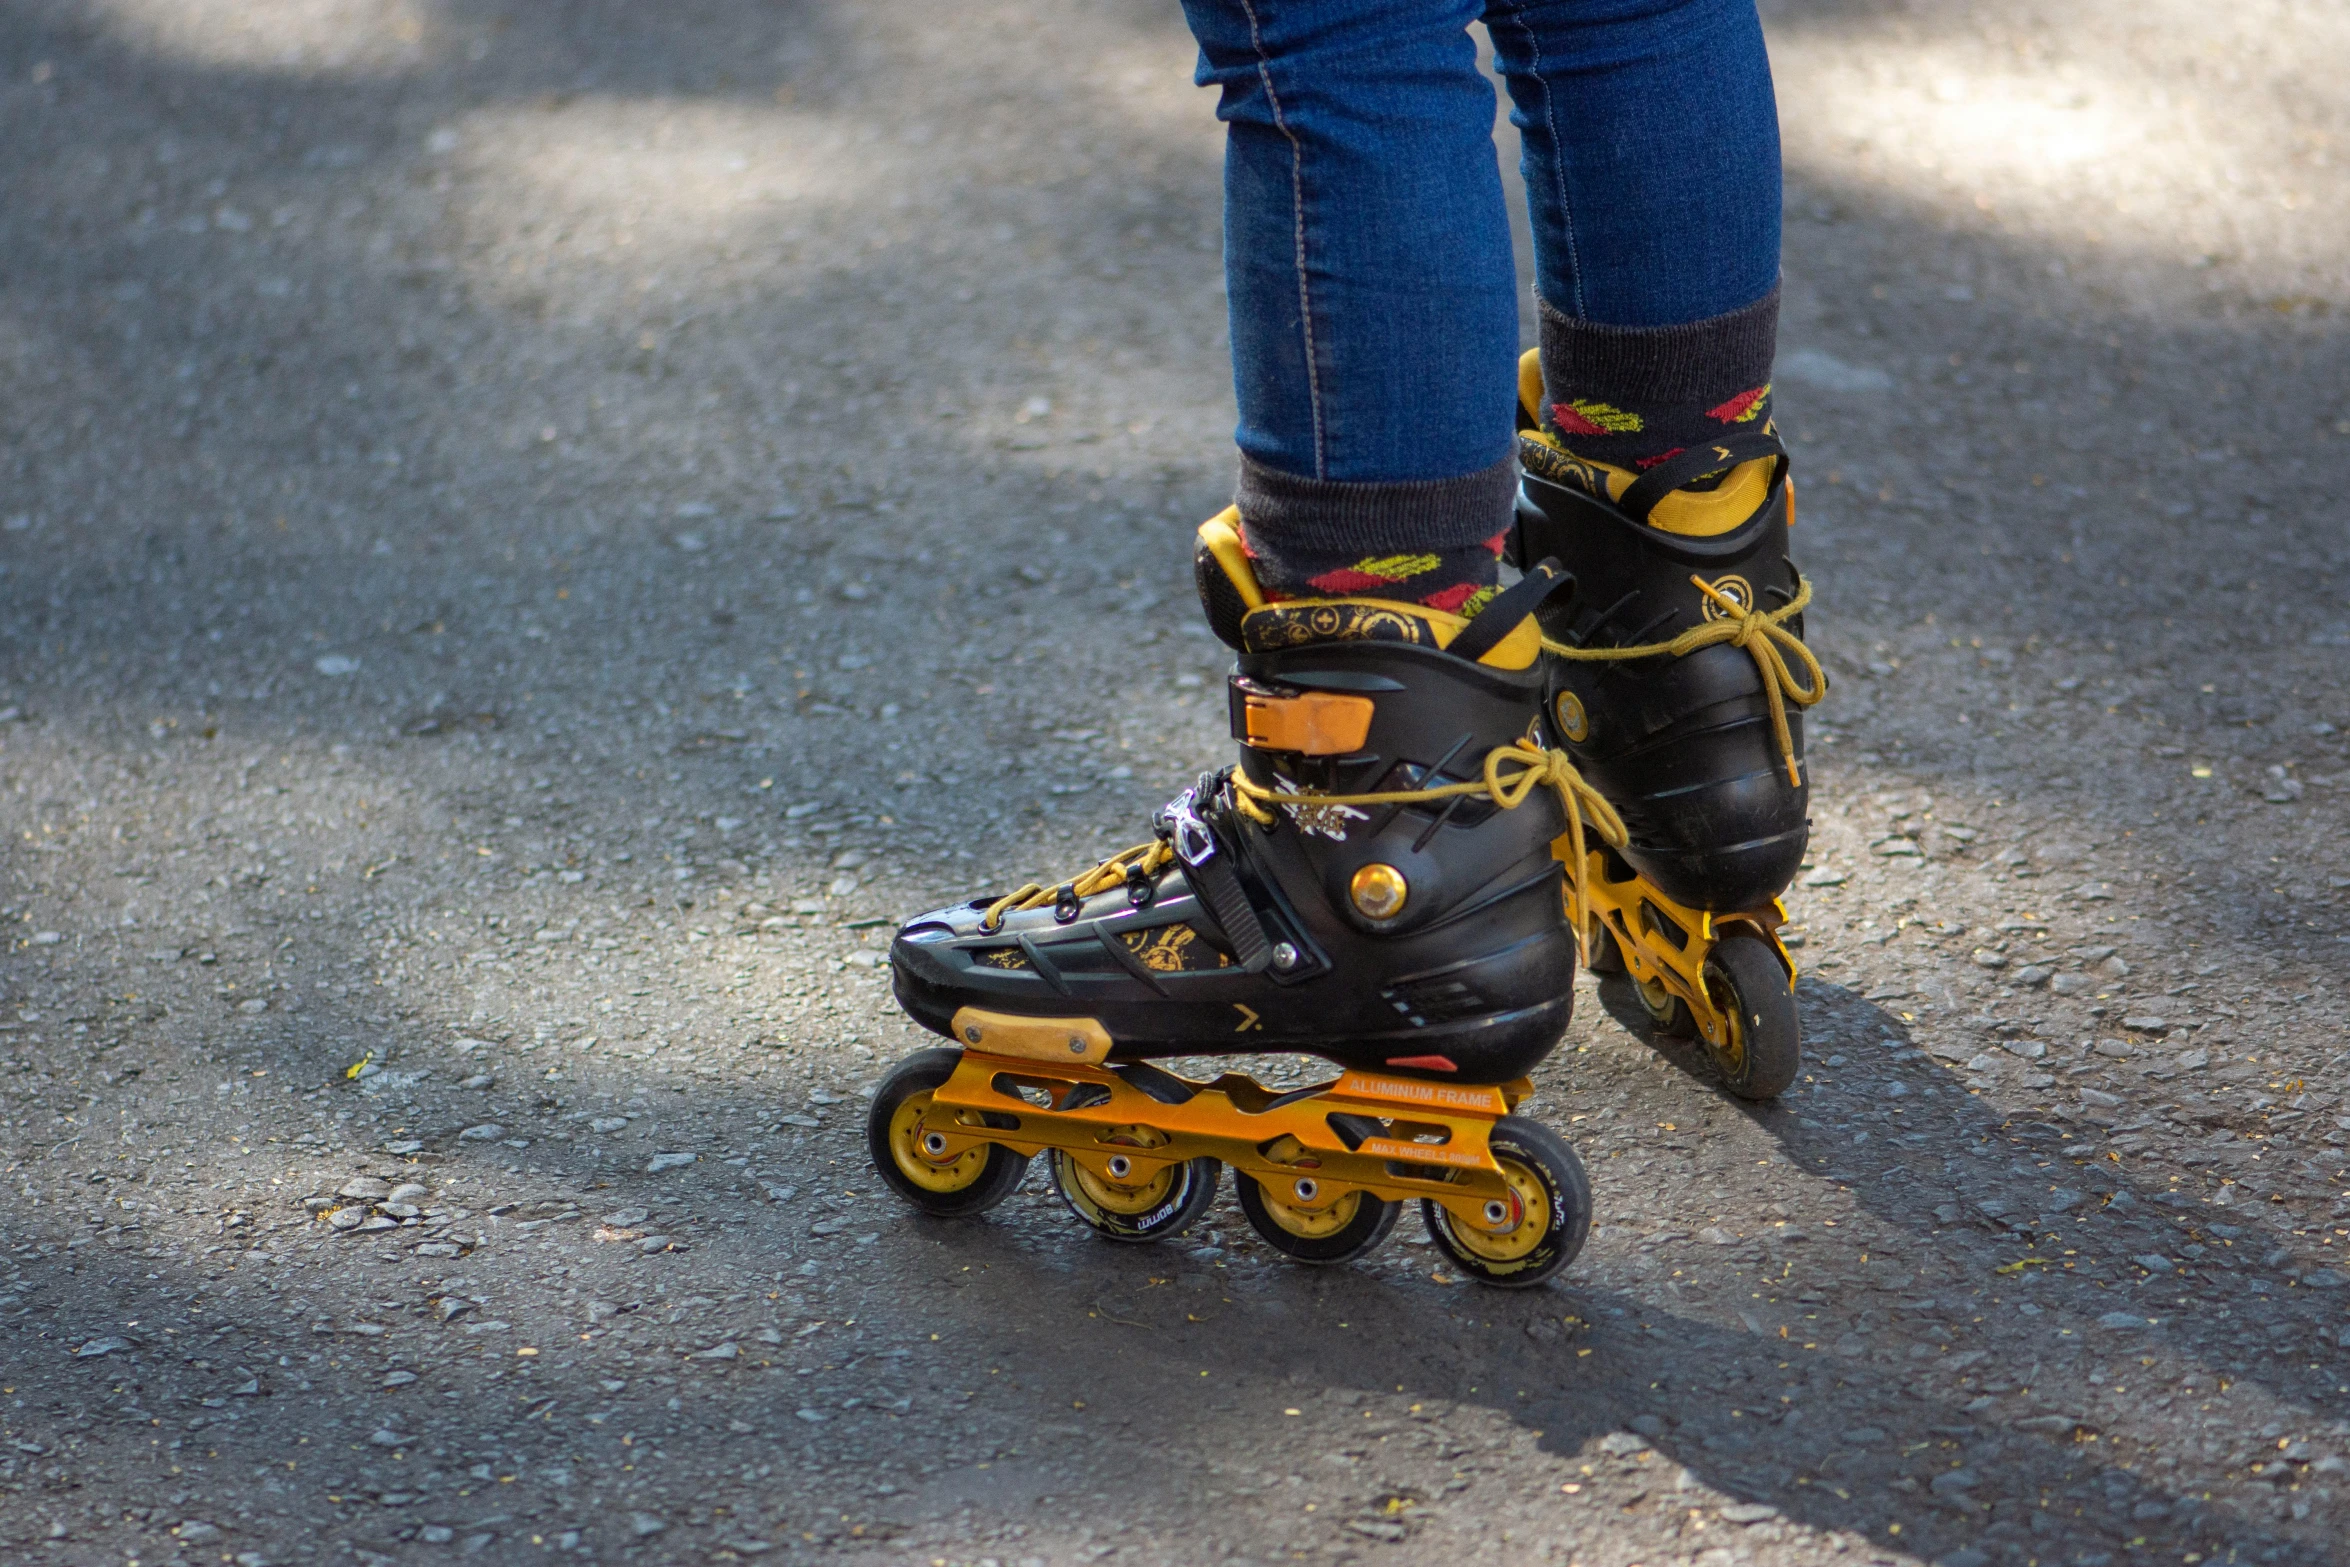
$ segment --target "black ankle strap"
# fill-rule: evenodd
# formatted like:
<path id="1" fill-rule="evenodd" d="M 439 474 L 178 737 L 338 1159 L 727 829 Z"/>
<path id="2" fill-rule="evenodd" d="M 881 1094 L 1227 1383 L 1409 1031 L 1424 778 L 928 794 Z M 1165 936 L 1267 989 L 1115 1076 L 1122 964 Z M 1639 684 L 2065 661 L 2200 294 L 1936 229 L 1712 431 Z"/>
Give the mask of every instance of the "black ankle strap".
<path id="1" fill-rule="evenodd" d="M 1446 651 L 1469 661 L 1478 661 L 1529 616 L 1545 605 L 1554 595 L 1572 590 L 1576 580 L 1554 559 L 1547 559 L 1529 569 L 1519 582 L 1495 595 L 1451 643 Z"/>
<path id="2" fill-rule="evenodd" d="M 1696 479 L 1763 456 L 1775 457 L 1776 465 L 1771 483 L 1774 488 L 1785 478 L 1790 462 L 1789 454 L 1777 434 L 1767 431 L 1737 432 L 1685 450 L 1647 470 L 1624 491 L 1614 504 L 1636 521 L 1646 524 L 1654 508 L 1669 494 Z"/>

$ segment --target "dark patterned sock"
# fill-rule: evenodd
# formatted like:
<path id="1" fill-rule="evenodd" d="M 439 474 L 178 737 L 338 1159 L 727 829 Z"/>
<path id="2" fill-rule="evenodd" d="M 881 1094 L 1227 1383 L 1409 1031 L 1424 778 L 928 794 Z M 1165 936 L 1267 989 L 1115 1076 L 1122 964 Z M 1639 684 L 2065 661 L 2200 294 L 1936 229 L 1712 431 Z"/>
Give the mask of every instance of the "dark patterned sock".
<path id="1" fill-rule="evenodd" d="M 1768 425 L 1779 294 L 1775 291 L 1749 307 L 1700 322 L 1661 328 L 1622 328 L 1574 320 L 1541 303 L 1540 354 L 1545 394 L 1542 423 L 1568 452 L 1587 461 L 1637 473 L 1729 431 L 1758 430 Z"/>
<path id="2" fill-rule="evenodd" d="M 1368 597 L 1411 603 L 1465 617 L 1474 615 L 1498 588 L 1498 562 L 1506 534 L 1464 547 L 1373 554 L 1318 552 L 1287 543 L 1277 547 L 1253 534 L 1243 522 L 1242 535 L 1259 583 L 1269 599 Z"/>
<path id="3" fill-rule="evenodd" d="M 1518 475 L 1514 456 L 1457 478 L 1428 481 L 1346 482 L 1302 478 L 1259 465 L 1243 456 L 1237 495 L 1241 538 L 1259 583 L 1274 598 L 1374 597 L 1418 604 L 1456 614 L 1471 614 L 1496 587 L 1498 553 L 1510 522 Z"/>

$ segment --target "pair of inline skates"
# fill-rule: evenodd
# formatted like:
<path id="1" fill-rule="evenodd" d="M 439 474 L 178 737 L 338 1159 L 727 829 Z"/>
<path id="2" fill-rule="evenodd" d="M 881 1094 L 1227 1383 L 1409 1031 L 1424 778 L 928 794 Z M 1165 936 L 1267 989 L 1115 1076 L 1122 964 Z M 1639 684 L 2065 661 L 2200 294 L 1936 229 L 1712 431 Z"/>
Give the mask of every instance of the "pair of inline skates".
<path id="1" fill-rule="evenodd" d="M 1779 896 L 1802 859 L 1807 829 L 1800 710 L 1825 692 L 1818 666 L 1799 640 L 1809 590 L 1787 557 L 1793 503 L 1785 449 L 1768 430 L 1684 454 L 1615 489 L 1547 440 L 1527 421 L 1513 555 L 1523 574 L 1470 618 L 1374 597 L 1268 601 L 1255 582 L 1231 510 L 1201 526 L 1194 568 L 1210 627 L 1238 654 L 1227 685 L 1238 764 L 1202 778 L 1156 814 L 1152 838 L 1067 881 L 946 908 L 907 923 L 890 952 L 896 997 L 912 1019 L 954 1043 L 909 1055 L 878 1086 L 867 1128 L 881 1177 L 925 1212 L 975 1215 L 1009 1195 L 1041 1152 L 1071 1210 L 1103 1237 L 1144 1243 L 1183 1231 L 1207 1208 L 1229 1166 L 1243 1213 L 1267 1244 L 1303 1263 L 1339 1263 L 1375 1248 L 1416 1198 L 1433 1242 L 1463 1275 L 1502 1287 L 1539 1285 L 1575 1257 L 1592 1218 L 1588 1180 L 1567 1142 L 1517 1110 L 1569 1021 L 1575 963 L 1628 978 L 1660 1032 L 1697 1036 L 1731 1093 L 1766 1099 L 1793 1081 L 1801 1050 Z M 1152 1065 L 1157 1058 L 1306 1053 L 1337 1065 L 1336 1079 L 1281 1093 L 1230 1071 L 1204 1083 Z M 1695 537 L 1654 526 L 1658 504 L 1692 481 L 1752 492 L 1752 513 L 1730 531 Z"/>

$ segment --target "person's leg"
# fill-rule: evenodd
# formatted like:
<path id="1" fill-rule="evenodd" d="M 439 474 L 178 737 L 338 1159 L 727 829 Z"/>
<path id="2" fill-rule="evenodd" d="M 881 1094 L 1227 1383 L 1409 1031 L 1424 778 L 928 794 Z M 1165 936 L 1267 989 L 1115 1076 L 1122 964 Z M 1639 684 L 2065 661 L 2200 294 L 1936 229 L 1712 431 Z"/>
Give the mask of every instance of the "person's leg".
<path id="1" fill-rule="evenodd" d="M 1201 49 L 1198 81 L 1221 88 L 1218 116 L 1227 123 L 1226 254 L 1241 460 L 1238 508 L 1258 579 L 1275 598 L 1367 593 L 1464 613 L 1493 582 L 1496 539 L 1507 528 L 1513 484 L 1512 421 L 1517 314 L 1505 208 L 1490 134 L 1494 96 L 1478 71 L 1468 25 L 1479 14 L 1476 0 L 1185 0 Z"/>
<path id="2" fill-rule="evenodd" d="M 1808 833 L 1800 713 L 1825 687 L 1799 636 L 1809 589 L 1789 559 L 1787 456 L 1771 425 L 1769 390 L 1777 323 L 1781 186 L 1774 95 L 1754 0 L 1488 0 L 1487 19 L 1520 125 L 1536 248 L 1540 349 L 1522 396 L 1536 426 L 1522 440 L 1521 552 L 1558 558 L 1577 581 L 1575 599 L 1549 617 L 1558 670 L 1550 710 L 1574 762 L 1618 811 L 1629 833 L 1621 856 L 1669 901 L 1718 913 L 1766 909 L 1799 867 Z"/>
<path id="3" fill-rule="evenodd" d="M 1591 487 L 1619 497 L 1638 474 L 1724 433 L 1765 429 L 1778 303 L 1781 179 L 1775 102 L 1762 32 L 1752 0 L 1489 0 L 1486 16 L 1522 135 L 1541 318 L 1542 424 L 1570 454 L 1590 465 Z M 1673 532 L 1713 532 L 1733 527 L 1760 502 L 1760 471 L 1731 484 L 1701 480 L 1661 506 L 1654 520 Z"/>

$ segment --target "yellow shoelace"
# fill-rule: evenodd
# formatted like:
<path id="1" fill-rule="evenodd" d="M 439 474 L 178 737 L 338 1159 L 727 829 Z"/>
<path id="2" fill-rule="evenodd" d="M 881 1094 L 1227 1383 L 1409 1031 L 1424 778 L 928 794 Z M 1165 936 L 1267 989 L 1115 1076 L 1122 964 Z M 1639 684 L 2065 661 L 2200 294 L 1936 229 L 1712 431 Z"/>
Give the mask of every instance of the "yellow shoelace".
<path id="1" fill-rule="evenodd" d="M 1785 628 L 1784 622 L 1801 612 L 1812 599 L 1812 584 L 1799 575 L 1797 595 L 1781 609 L 1765 612 L 1743 606 L 1694 575 L 1690 580 L 1723 611 L 1723 618 L 1708 621 L 1667 642 L 1615 648 L 1578 648 L 1544 637 L 1544 649 L 1558 656 L 1584 662 L 1626 661 L 1660 655 L 1684 657 L 1704 647 L 1726 642 L 1740 648 L 1753 658 L 1761 677 L 1778 745 L 1792 785 L 1800 787 L 1802 781 L 1785 707 L 1788 700 L 1805 709 L 1821 701 L 1827 691 L 1827 678 L 1819 662 L 1799 638 Z M 1793 654 L 1805 670 L 1809 684 L 1798 684 L 1783 649 Z"/>
<path id="2" fill-rule="evenodd" d="M 1612 846 L 1622 848 L 1628 834 L 1616 810 L 1583 779 L 1566 754 L 1520 741 L 1491 750 L 1485 758 L 1482 778 L 1423 789 L 1342 795 L 1268 790 L 1235 771 L 1230 778 L 1236 811 L 1263 826 L 1274 823 L 1273 806 L 1399 805 L 1481 795 L 1503 810 L 1517 809 L 1542 785 L 1554 788 L 1564 808 L 1574 852 L 1571 874 L 1579 881 L 1585 861 L 1584 822 Z M 991 934 L 1009 913 L 1079 901 L 1129 883 L 1135 876 L 1154 877 L 1178 859 L 1171 843 L 1160 840 L 1118 852 L 1071 880 L 1049 886 L 1032 882 L 992 903 L 981 916 L 980 929 Z"/>
<path id="3" fill-rule="evenodd" d="M 994 933 L 1008 913 L 1059 904 L 1065 895 L 1081 900 L 1126 884 L 1136 872 L 1145 877 L 1153 877 L 1176 860 L 1175 850 L 1163 839 L 1121 851 L 1067 882 L 1047 886 L 1032 882 L 992 903 L 983 914 L 980 925 L 983 932 Z"/>
<path id="4" fill-rule="evenodd" d="M 1564 808 L 1574 852 L 1571 872 L 1579 885 L 1585 858 L 1583 830 L 1586 821 L 1611 847 L 1623 848 L 1629 834 L 1616 810 L 1582 778 L 1565 752 L 1545 749 L 1523 740 L 1493 749 L 1484 757 L 1483 778 L 1424 789 L 1345 795 L 1270 790 L 1235 772 L 1231 778 L 1235 807 L 1242 815 L 1267 826 L 1273 821 L 1272 805 L 1316 806 L 1420 803 L 1481 794 L 1502 810 L 1517 809 L 1540 785 L 1554 788 Z M 1505 777 L 1502 770 L 1513 765 L 1518 769 Z"/>

